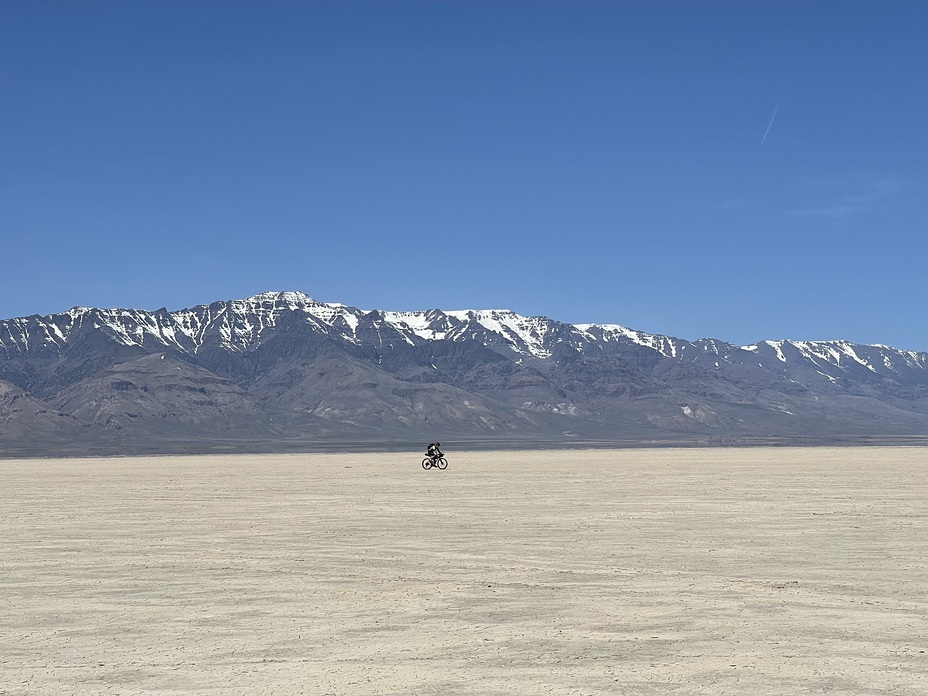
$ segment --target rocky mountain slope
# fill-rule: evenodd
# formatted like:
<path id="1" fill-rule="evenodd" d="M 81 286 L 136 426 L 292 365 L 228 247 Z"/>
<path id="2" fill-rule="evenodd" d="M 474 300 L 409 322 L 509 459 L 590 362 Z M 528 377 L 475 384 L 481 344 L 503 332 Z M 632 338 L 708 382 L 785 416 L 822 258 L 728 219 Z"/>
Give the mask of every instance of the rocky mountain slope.
<path id="1" fill-rule="evenodd" d="M 840 341 L 768 341 L 741 347 L 712 339 L 691 341 L 642 333 L 617 325 L 571 325 L 543 317 L 525 317 L 506 310 L 391 312 L 318 302 L 298 292 L 268 292 L 243 300 L 214 303 L 177 311 L 79 308 L 55 315 L 18 318 L 0 322 L 0 454 L 301 449 L 346 443 L 418 442 L 434 438 L 509 443 L 617 442 L 731 442 L 916 438 L 928 436 L 928 354 Z"/>

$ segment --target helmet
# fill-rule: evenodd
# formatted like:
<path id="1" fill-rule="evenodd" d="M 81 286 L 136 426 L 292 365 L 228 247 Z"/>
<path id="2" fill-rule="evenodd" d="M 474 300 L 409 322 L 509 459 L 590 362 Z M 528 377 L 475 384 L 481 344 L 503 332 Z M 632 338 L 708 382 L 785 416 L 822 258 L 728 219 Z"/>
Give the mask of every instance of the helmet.
<path id="1" fill-rule="evenodd" d="M 440 447 L 440 442 L 437 442 L 435 443 L 436 447 Z"/>

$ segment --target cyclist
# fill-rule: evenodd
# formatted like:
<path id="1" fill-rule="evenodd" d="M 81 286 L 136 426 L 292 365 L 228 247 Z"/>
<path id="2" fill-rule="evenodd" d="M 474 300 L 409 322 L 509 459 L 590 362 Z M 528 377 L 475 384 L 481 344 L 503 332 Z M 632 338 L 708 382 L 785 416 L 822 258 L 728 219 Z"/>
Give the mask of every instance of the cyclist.
<path id="1" fill-rule="evenodd" d="M 434 460 L 444 455 L 440 450 L 440 443 L 438 442 L 428 444 L 426 455 Z"/>

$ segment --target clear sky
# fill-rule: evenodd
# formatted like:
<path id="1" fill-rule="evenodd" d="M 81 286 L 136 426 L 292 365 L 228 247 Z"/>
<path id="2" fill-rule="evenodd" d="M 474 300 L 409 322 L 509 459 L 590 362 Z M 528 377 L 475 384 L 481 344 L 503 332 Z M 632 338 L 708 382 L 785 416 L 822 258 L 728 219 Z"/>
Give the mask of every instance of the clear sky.
<path id="1" fill-rule="evenodd" d="M 242 1 L 30 2 L 0 3 L 0 318 L 60 312 L 74 306 L 176 309 L 273 290 L 300 290 L 319 300 L 387 310 L 499 308 L 575 323 L 610 323 L 691 339 L 709 336 L 741 344 L 767 339 L 841 339 L 928 351 L 928 76 L 928 1 L 692 1 L 498 0 Z"/>

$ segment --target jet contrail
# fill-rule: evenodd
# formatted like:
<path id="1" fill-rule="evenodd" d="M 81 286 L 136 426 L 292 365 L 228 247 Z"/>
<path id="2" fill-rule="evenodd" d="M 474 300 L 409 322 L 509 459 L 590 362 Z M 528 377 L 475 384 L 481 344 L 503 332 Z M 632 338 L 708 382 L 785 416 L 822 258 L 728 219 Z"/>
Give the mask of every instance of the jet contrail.
<path id="1" fill-rule="evenodd" d="M 783 90 L 777 103 L 775 109 L 765 132 L 762 138 L 761 146 L 763 146 L 771 128 L 781 103 L 785 95 L 789 85 L 791 79 L 791 75 L 787 80 Z"/>

